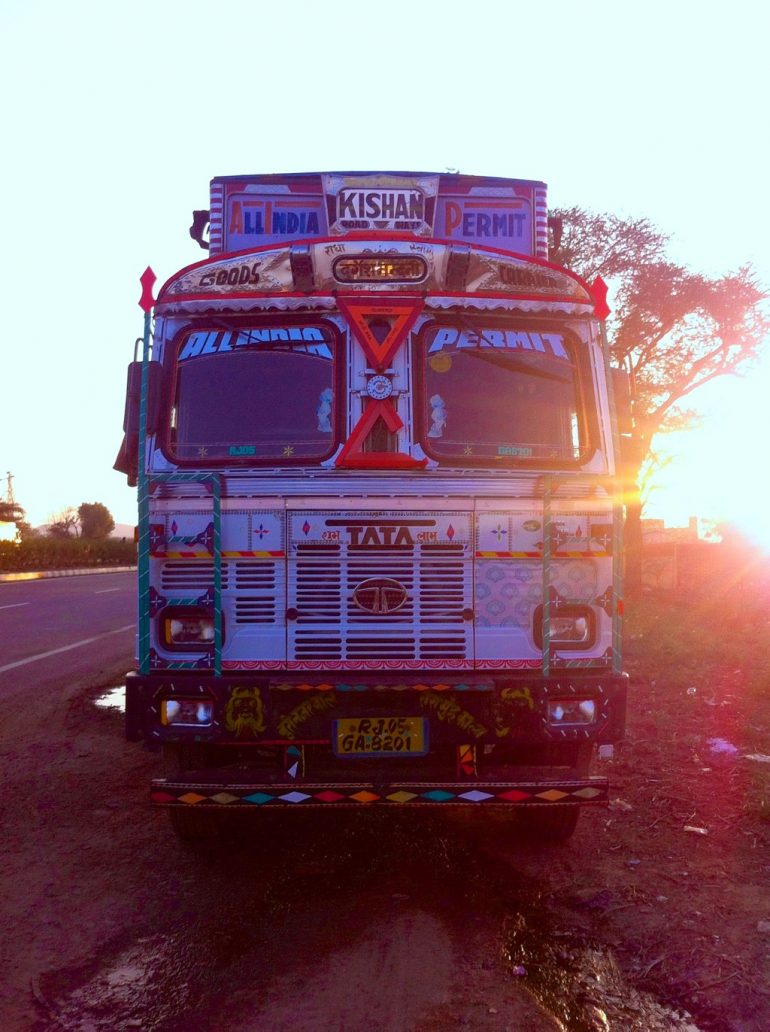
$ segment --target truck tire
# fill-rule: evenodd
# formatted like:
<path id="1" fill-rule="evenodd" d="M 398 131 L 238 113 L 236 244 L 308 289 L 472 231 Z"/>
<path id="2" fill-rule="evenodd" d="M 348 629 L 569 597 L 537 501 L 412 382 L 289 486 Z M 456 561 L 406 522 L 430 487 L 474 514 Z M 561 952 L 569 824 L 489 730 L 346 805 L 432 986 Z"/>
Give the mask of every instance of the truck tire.
<path id="1" fill-rule="evenodd" d="M 572 835 L 576 829 L 580 814 L 580 806 L 562 806 L 549 808 L 524 809 L 517 815 L 519 827 L 525 836 L 535 841 L 546 843 L 555 843 L 566 842 Z"/>
<path id="2" fill-rule="evenodd" d="M 187 842 L 201 842 L 215 840 L 220 834 L 221 824 L 218 813 L 203 809 L 198 811 L 193 805 L 172 806 L 169 811 L 170 822 L 175 835 L 181 840 Z"/>

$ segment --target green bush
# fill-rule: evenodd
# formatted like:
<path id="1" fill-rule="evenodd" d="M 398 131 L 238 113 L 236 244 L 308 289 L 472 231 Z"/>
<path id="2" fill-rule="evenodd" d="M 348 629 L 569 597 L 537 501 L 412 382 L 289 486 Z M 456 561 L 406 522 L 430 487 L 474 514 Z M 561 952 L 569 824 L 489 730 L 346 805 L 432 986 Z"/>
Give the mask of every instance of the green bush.
<path id="1" fill-rule="evenodd" d="M 111 538 L 91 540 L 77 538 L 61 539 L 40 536 L 18 543 L 0 541 L 0 571 L 9 572 L 40 571 L 58 569 L 132 565 L 136 563 L 136 546 L 133 540 Z"/>

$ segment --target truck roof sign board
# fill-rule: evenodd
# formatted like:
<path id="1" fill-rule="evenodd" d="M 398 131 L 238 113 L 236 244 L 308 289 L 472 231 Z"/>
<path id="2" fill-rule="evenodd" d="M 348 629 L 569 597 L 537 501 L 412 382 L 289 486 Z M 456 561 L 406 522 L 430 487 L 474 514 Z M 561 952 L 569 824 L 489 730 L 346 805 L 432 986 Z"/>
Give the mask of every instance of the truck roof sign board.
<path id="1" fill-rule="evenodd" d="M 496 247 L 524 255 L 547 258 L 547 207 L 545 183 L 457 174 L 383 173 L 317 173 L 214 178 L 211 183 L 210 224 L 210 250 L 212 256 L 248 250 L 275 243 L 340 236 L 355 232 L 407 234 Z"/>

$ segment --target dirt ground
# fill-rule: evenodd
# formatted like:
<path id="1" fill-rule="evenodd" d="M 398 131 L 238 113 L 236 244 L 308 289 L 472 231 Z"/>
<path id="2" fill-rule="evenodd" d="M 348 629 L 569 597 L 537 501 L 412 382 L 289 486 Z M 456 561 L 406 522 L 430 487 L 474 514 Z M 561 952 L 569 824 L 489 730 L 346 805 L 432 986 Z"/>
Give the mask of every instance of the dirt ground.
<path id="1" fill-rule="evenodd" d="M 21 701 L 10 687 L 0 698 L 0 773 L 2 818 L 0 982 L 0 1026 L 5 1030 L 152 1030 L 405 1029 L 569 1030 L 763 1032 L 770 1027 L 770 724 L 765 696 L 746 689 L 747 672 L 730 656 L 700 681 L 650 674 L 648 654 L 654 622 L 629 641 L 630 693 L 628 739 L 620 754 L 604 765 L 612 783 L 610 808 L 585 813 L 574 837 L 566 846 L 545 848 L 461 819 L 424 826 L 374 819 L 365 827 L 285 830 L 279 844 L 263 830 L 195 854 L 174 840 L 162 815 L 150 813 L 145 794 L 158 759 L 122 741 L 120 714 L 93 706 L 94 697 L 120 680 L 119 670 L 98 670 L 90 680 Z M 682 613 L 660 605 L 659 619 L 672 620 Z"/>

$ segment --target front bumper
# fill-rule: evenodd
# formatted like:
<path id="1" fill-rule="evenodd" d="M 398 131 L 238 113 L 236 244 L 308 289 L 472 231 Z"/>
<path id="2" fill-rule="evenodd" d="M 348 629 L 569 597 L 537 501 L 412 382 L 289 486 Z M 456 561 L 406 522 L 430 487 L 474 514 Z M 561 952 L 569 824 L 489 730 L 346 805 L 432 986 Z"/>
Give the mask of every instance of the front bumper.
<path id="1" fill-rule="evenodd" d="M 401 782 L 379 785 L 363 782 L 356 784 L 262 784 L 235 782 L 224 779 L 218 784 L 207 778 L 205 784 L 181 779 L 157 779 L 152 782 L 152 803 L 164 807 L 193 807 L 197 809 L 236 810 L 263 808 L 358 808 L 376 806 L 399 806 L 481 807 L 485 809 L 536 808 L 541 810 L 568 805 L 602 805 L 608 802 L 608 782 L 606 778 L 592 777 L 554 781 L 518 782 L 488 784 L 467 782 L 432 784 Z"/>
<path id="2" fill-rule="evenodd" d="M 568 672 L 549 678 L 519 674 L 480 673 L 470 678 L 404 675 L 382 677 L 365 673 L 353 679 L 293 679 L 288 675 L 215 677 L 188 673 L 129 675 L 127 687 L 127 735 L 131 739 L 180 749 L 187 759 L 180 774 L 152 782 L 152 802 L 158 806 L 225 810 L 392 806 L 482 807 L 486 809 L 536 808 L 607 804 L 609 788 L 606 778 L 587 776 L 586 758 L 594 745 L 620 741 L 625 728 L 626 678 L 604 672 Z M 333 723 L 341 718 L 422 717 L 428 746 L 423 754 L 385 758 L 340 758 L 332 747 Z M 163 699 L 209 699 L 213 716 L 208 726 L 182 727 L 163 724 Z M 595 699 L 595 718 L 590 725 L 554 726 L 548 721 L 549 702 L 575 696 Z"/>
<path id="3" fill-rule="evenodd" d="M 126 737 L 132 741 L 144 740 L 151 744 L 195 742 L 247 746 L 278 742 L 329 741 L 331 721 L 340 717 L 391 716 L 425 716 L 431 724 L 430 742 L 456 744 L 467 742 L 480 746 L 505 740 L 515 745 L 578 741 L 600 744 L 618 742 L 624 737 L 627 677 L 603 671 L 566 671 L 547 678 L 525 672 L 479 672 L 471 676 L 401 673 L 310 676 L 229 674 L 220 677 L 183 671 L 128 676 L 126 695 Z M 213 704 L 213 719 L 205 726 L 186 727 L 170 726 L 163 721 L 162 702 L 169 699 L 206 700 Z M 586 725 L 556 726 L 548 722 L 548 701 L 589 696 L 595 703 L 595 720 Z"/>

